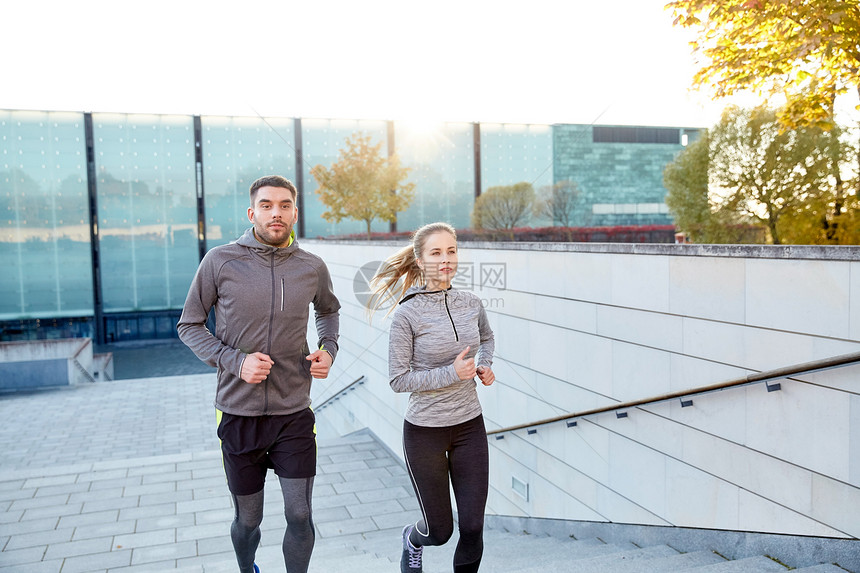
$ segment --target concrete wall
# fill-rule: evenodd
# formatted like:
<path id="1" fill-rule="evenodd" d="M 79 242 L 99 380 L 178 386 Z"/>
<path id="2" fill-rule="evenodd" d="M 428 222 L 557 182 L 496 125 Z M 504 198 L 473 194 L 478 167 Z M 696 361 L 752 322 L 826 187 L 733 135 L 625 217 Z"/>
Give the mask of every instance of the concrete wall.
<path id="1" fill-rule="evenodd" d="M 747 374 L 860 351 L 860 248 L 698 246 L 689 245 L 461 243 L 461 270 L 471 271 L 473 279 L 459 282 L 483 298 L 496 335 L 495 386 L 479 388 L 488 430 L 738 378 Z M 563 421 L 539 427 L 535 434 L 514 430 L 500 440 L 491 438 L 491 488 L 487 513 L 499 515 L 789 534 L 854 539 L 860 534 L 860 488 L 860 364 L 782 380 L 780 391 L 769 392 L 762 383 L 694 397 L 692 408 L 673 401 L 631 410 L 621 420 L 613 413 L 590 416 L 569 429 Z M 407 396 L 390 391 L 387 379 L 388 320 L 378 315 L 369 323 L 362 303 L 366 289 L 362 266 L 390 255 L 400 243 L 303 241 L 303 246 L 327 260 L 342 305 L 341 350 L 331 377 L 314 383 L 313 397 L 317 406 L 362 375 L 367 381 L 317 412 L 320 432 L 346 433 L 369 426 L 394 452 L 401 452 L 401 427 Z"/>
<path id="2" fill-rule="evenodd" d="M 54 386 L 62 386 L 94 381 L 93 373 L 93 347 L 91 339 L 87 338 L 5 342 L 0 343 L 0 391 L 20 390 Z"/>

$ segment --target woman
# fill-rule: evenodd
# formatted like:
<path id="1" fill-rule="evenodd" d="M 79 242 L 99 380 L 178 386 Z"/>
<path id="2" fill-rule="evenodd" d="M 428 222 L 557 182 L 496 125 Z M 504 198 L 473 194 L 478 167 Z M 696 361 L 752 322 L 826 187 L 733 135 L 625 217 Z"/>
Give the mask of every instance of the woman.
<path id="1" fill-rule="evenodd" d="M 458 257 L 455 229 L 444 223 L 432 223 L 414 232 L 412 244 L 393 255 L 373 279 L 376 310 L 388 301 L 399 298 L 390 329 L 389 356 L 390 385 L 395 392 L 410 392 L 403 430 L 404 457 L 422 512 L 422 519 L 405 527 L 402 534 L 401 573 L 421 573 L 423 546 L 443 545 L 454 533 L 449 481 L 457 502 L 460 538 L 454 554 L 453 569 L 455 573 L 473 573 L 478 571 L 483 551 L 482 530 L 488 487 L 488 448 L 485 428 L 476 389 L 475 376 L 487 387 L 496 379 L 492 370 L 494 338 L 480 299 L 472 293 L 453 289 L 451 283 L 457 271 Z"/>

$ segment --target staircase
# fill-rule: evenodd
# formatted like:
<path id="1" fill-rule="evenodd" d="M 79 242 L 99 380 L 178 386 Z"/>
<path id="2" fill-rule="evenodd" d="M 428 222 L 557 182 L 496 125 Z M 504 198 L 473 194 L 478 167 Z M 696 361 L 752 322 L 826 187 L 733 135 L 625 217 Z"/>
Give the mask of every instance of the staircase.
<path id="1" fill-rule="evenodd" d="M 580 539 L 568 537 L 566 533 L 532 534 L 508 523 L 503 525 L 489 520 L 484 532 L 484 552 L 480 573 L 655 573 L 689 571 L 697 573 L 759 573 L 795 571 L 802 573 L 844 573 L 848 570 L 833 564 L 815 565 L 793 569 L 764 555 L 730 560 L 711 550 L 682 553 L 667 544 L 657 542 L 643 546 L 621 541 L 625 538 L 616 532 L 611 543 L 596 536 L 583 533 Z M 319 448 L 320 475 L 328 478 L 319 480 L 314 492 L 315 522 L 319 531 L 308 573 L 395 573 L 399 571 L 402 526 L 419 513 L 417 505 L 413 506 L 400 497 L 406 512 L 387 515 L 385 501 L 366 501 L 350 508 L 359 510 L 356 515 L 374 515 L 374 526 L 362 529 L 350 526 L 353 520 L 336 517 L 342 513 L 327 513 L 343 504 L 343 493 L 325 485 L 325 481 L 354 485 L 377 481 L 364 472 L 385 467 L 387 478 L 380 488 L 407 488 L 409 484 L 405 471 L 369 432 L 358 432 L 353 435 L 322 441 Z M 255 558 L 262 573 L 283 573 L 284 565 L 280 542 L 283 534 L 283 519 L 276 485 L 272 481 L 271 503 L 266 506 L 272 515 L 264 520 L 263 540 Z M 191 566 L 178 566 L 175 573 L 236 573 L 237 567 L 228 540 L 220 541 L 221 552 Z M 454 536 L 443 547 L 425 547 L 423 573 L 452 573 L 453 555 L 458 537 L 455 526 Z M 381 495 L 373 499 L 389 499 Z"/>
<path id="2" fill-rule="evenodd" d="M 711 551 L 682 553 L 666 545 L 639 547 L 631 543 L 610 544 L 596 538 L 573 540 L 488 529 L 485 533 L 485 550 L 480 571 L 484 573 L 662 573 L 688 571 L 696 573 L 782 573 L 790 570 L 800 573 L 845 573 L 846 569 L 830 564 L 791 569 L 765 556 L 758 556 L 731 561 Z M 399 571 L 400 546 L 399 533 L 393 529 L 366 534 L 349 542 L 335 539 L 318 540 L 308 573 L 382 573 Z M 424 548 L 424 573 L 451 573 L 456 534 L 445 546 Z M 277 546 L 263 547 L 257 555 L 261 573 L 283 572 L 283 559 Z M 236 571 L 235 561 L 206 565 L 203 571 L 209 573 Z"/>

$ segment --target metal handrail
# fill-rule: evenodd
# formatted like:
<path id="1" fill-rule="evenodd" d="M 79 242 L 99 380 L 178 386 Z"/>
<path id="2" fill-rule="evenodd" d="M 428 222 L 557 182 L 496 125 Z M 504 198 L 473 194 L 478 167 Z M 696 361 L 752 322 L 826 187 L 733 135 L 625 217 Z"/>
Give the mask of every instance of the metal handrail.
<path id="1" fill-rule="evenodd" d="M 322 409 L 331 402 L 337 399 L 348 391 L 352 389 L 357 384 L 364 384 L 366 377 L 363 375 L 358 378 L 337 392 L 333 394 L 319 405 L 313 407 L 316 412 Z"/>
<path id="2" fill-rule="evenodd" d="M 860 352 L 856 352 L 771 370 L 748 375 L 745 377 L 701 387 L 670 393 L 648 398 L 614 404 L 607 406 L 540 420 L 525 424 L 520 424 L 487 431 L 487 435 L 501 434 L 522 429 L 535 427 L 552 423 L 611 411 L 627 409 L 639 406 L 692 396 L 747 384 L 772 381 L 800 374 L 806 374 L 838 367 L 860 362 Z"/>
<path id="3" fill-rule="evenodd" d="M 71 359 L 73 363 L 77 368 L 87 379 L 91 383 L 95 383 L 98 381 L 94 377 L 91 372 L 86 369 L 74 356 Z"/>

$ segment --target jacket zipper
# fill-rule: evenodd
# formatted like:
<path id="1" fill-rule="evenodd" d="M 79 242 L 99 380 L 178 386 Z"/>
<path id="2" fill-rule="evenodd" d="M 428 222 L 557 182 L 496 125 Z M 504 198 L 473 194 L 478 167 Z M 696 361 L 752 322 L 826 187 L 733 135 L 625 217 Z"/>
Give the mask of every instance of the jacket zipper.
<path id="1" fill-rule="evenodd" d="M 281 296 L 280 311 L 282 312 L 284 311 L 285 295 L 285 282 L 283 277 L 282 276 L 280 280 L 281 292 Z"/>
<path id="2" fill-rule="evenodd" d="M 274 270 L 275 266 L 275 255 L 273 251 L 271 255 L 270 266 L 272 289 L 272 300 L 270 312 L 270 319 L 268 329 L 268 334 L 266 354 L 271 356 L 272 338 L 272 334 L 273 328 L 276 290 L 275 287 L 275 274 Z M 269 382 L 268 377 L 264 381 L 264 415 L 268 413 L 268 398 Z"/>
<path id="3" fill-rule="evenodd" d="M 446 310 L 454 332 L 456 341 L 459 341 L 458 332 L 457 334 L 456 328 L 448 305 L 448 301 L 447 290 L 444 293 L 444 299 Z"/>

